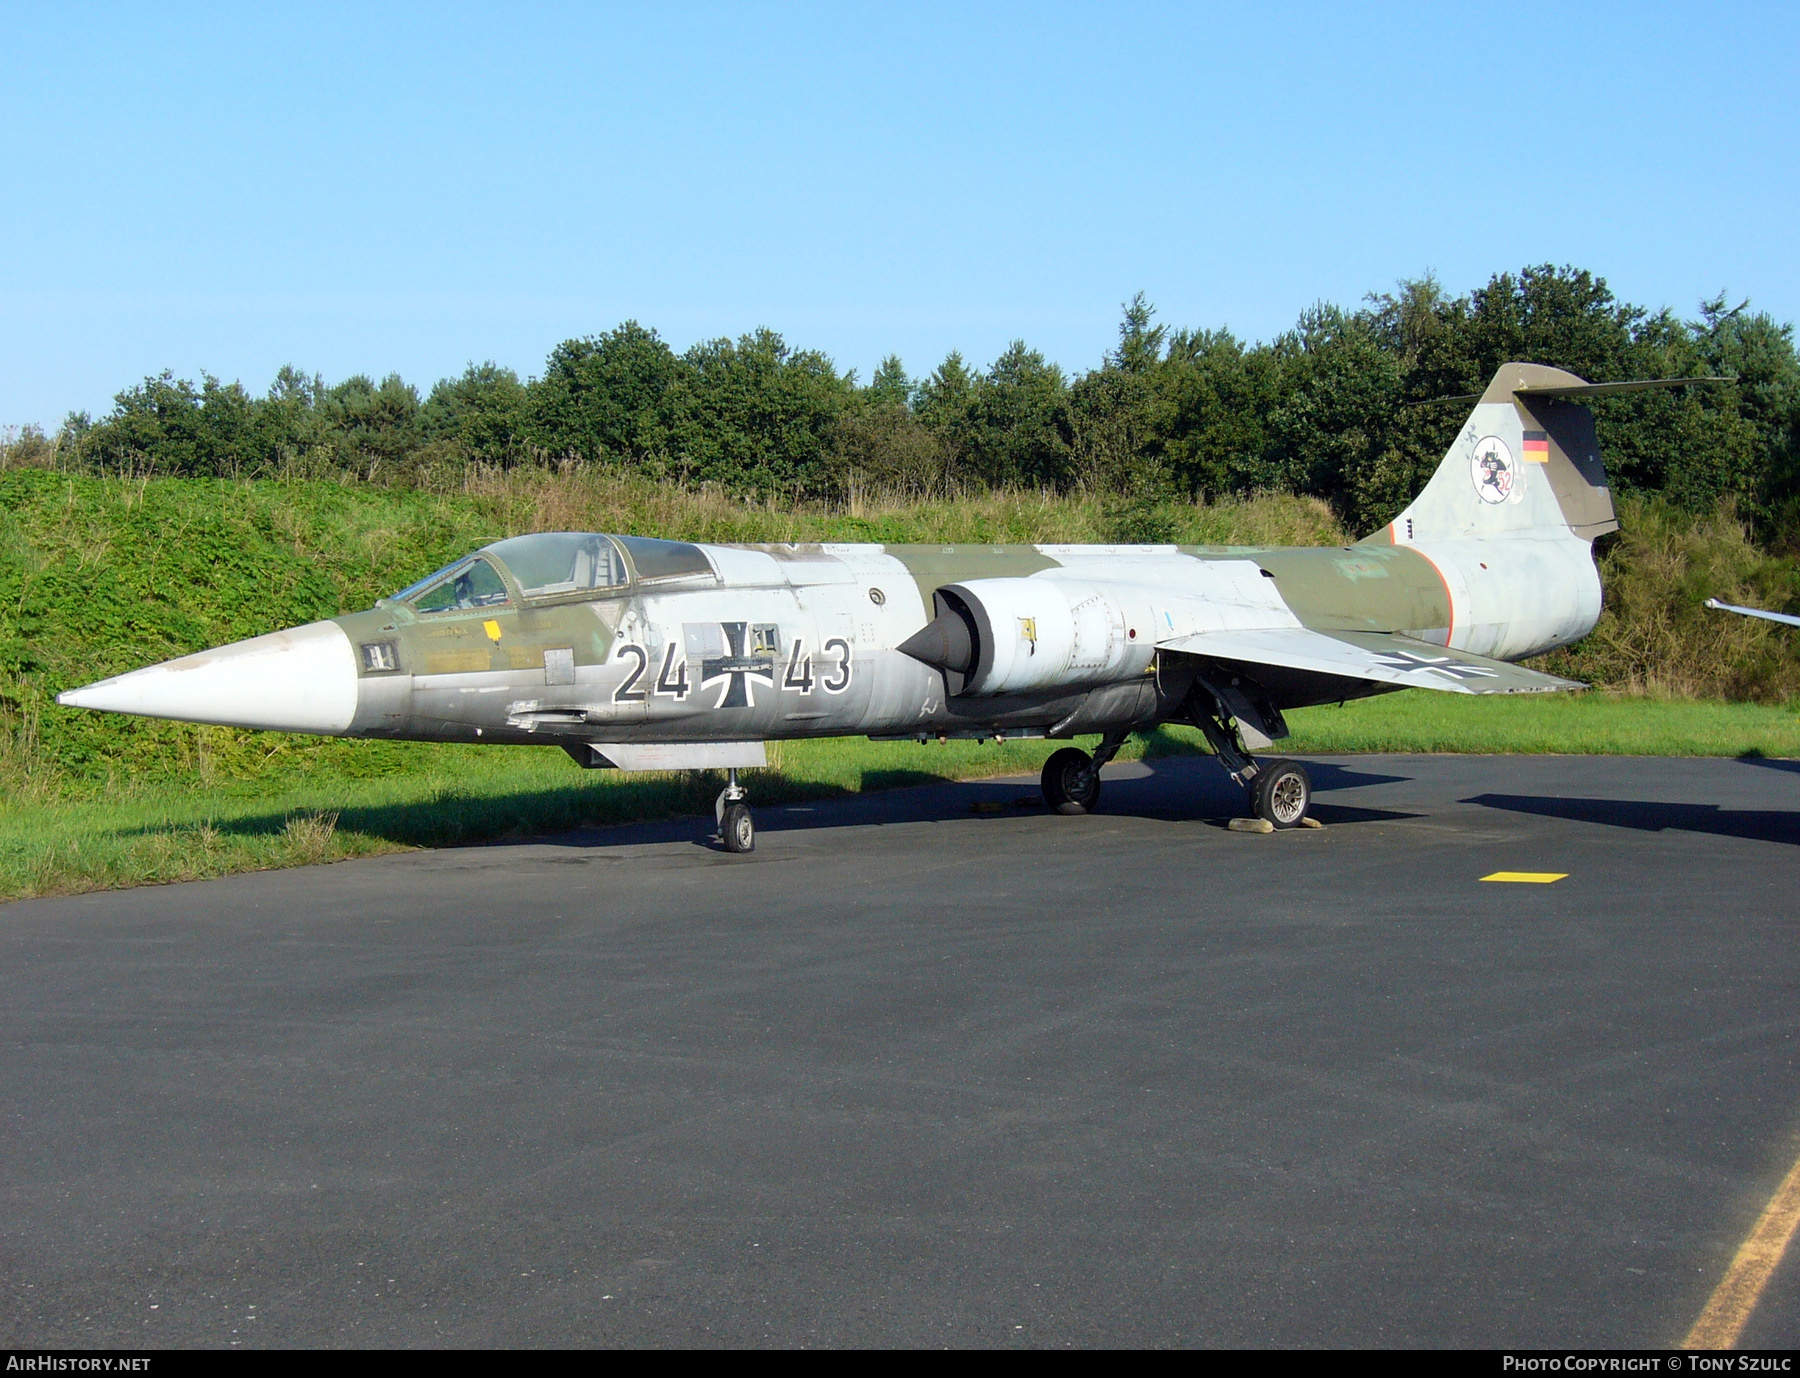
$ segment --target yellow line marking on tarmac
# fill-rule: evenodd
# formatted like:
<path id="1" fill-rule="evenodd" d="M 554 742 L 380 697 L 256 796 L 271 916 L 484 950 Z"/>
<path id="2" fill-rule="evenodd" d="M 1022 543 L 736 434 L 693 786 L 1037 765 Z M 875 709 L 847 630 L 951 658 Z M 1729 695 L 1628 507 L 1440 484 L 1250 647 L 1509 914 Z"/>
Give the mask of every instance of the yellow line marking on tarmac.
<path id="1" fill-rule="evenodd" d="M 1565 878 L 1568 873 L 1552 873 L 1500 871 L 1480 878 L 1484 882 L 1495 882 L 1549 884 Z"/>
<path id="2" fill-rule="evenodd" d="M 1732 1349 L 1752 1314 L 1769 1279 L 1781 1261 L 1800 1221 L 1800 1160 L 1795 1162 L 1738 1250 L 1728 1270 L 1680 1346 L 1684 1349 Z"/>

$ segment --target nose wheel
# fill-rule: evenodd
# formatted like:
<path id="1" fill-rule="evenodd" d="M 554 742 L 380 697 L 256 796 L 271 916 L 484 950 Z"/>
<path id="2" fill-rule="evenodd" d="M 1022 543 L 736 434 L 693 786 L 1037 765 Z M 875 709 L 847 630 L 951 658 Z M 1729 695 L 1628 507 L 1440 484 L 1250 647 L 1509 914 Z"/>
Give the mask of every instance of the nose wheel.
<path id="1" fill-rule="evenodd" d="M 715 813 L 720 841 L 725 851 L 737 854 L 745 854 L 755 851 L 755 826 L 752 813 L 747 803 L 747 793 L 738 782 L 736 770 L 732 768 L 728 774 L 728 783 L 715 802 Z"/>

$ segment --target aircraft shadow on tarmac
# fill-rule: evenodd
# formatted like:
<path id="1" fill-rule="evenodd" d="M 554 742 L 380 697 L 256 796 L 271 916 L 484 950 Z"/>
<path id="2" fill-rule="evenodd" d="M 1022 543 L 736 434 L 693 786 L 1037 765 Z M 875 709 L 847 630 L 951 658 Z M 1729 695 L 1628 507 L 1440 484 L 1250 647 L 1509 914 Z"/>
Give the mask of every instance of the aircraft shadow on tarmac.
<path id="1" fill-rule="evenodd" d="M 1765 810 L 1731 810 L 1714 805 L 1634 800 L 1589 799 L 1483 794 L 1460 801 L 1495 809 L 1646 831 L 1686 831 L 1752 840 L 1800 845 L 1800 812 Z"/>
<path id="2" fill-rule="evenodd" d="M 757 806 L 758 826 L 764 833 L 912 822 L 980 823 L 1045 813 L 1038 789 L 1015 778 L 941 782 L 924 788 L 893 789 L 818 801 Z M 1221 828 L 1247 811 L 1244 793 L 1209 756 L 1171 756 L 1131 763 L 1137 774 L 1106 778 L 1098 815 L 1175 822 L 1206 822 Z M 538 841 L 590 847 L 682 838 L 711 846 L 695 835 L 695 819 L 658 824 L 611 828 Z M 1408 777 L 1360 771 L 1334 764 L 1307 762 L 1316 793 L 1403 781 Z M 1312 813 L 1326 826 L 1410 818 L 1417 814 L 1349 805 L 1315 803 Z"/>
<path id="3" fill-rule="evenodd" d="M 1768 757 L 1758 754 L 1750 753 L 1736 758 L 1740 764 L 1750 765 L 1787 773 L 1800 774 L 1800 760 Z"/>
<path id="4" fill-rule="evenodd" d="M 710 829 L 693 789 L 647 780 L 620 782 L 616 807 L 678 816 L 639 822 L 582 823 L 595 802 L 588 784 L 502 796 L 345 807 L 336 818 L 339 829 L 415 846 L 550 844 L 586 847 L 701 840 Z M 923 769 L 883 769 L 864 772 L 860 791 L 814 792 L 813 798 L 800 798 L 770 781 L 759 790 L 755 774 L 747 779 L 760 828 L 766 832 L 925 821 L 983 821 L 1045 812 L 1035 782 L 999 779 L 960 781 Z M 1243 793 L 1210 756 L 1172 754 L 1125 765 L 1130 774 L 1106 779 L 1099 814 L 1173 821 L 1204 821 L 1220 826 L 1248 809 Z M 1316 795 L 1402 781 L 1409 777 L 1358 770 L 1331 762 L 1308 762 Z M 1312 813 L 1326 825 L 1409 818 L 1415 814 L 1316 801 Z M 215 828 L 234 835 L 278 835 L 289 825 L 289 811 L 217 819 Z M 163 832 L 163 825 L 147 825 L 132 832 Z"/>

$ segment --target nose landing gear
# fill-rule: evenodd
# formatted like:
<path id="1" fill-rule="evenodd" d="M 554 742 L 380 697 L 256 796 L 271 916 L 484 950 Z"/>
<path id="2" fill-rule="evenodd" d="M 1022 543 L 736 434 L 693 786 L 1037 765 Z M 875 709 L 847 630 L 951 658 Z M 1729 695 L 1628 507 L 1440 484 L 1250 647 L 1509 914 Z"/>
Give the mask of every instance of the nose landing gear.
<path id="1" fill-rule="evenodd" d="M 739 784 L 736 768 L 728 770 L 728 783 L 715 802 L 715 815 L 718 825 L 720 841 L 727 852 L 741 854 L 753 852 L 755 845 L 755 828 L 753 816 L 747 802 L 747 791 Z"/>

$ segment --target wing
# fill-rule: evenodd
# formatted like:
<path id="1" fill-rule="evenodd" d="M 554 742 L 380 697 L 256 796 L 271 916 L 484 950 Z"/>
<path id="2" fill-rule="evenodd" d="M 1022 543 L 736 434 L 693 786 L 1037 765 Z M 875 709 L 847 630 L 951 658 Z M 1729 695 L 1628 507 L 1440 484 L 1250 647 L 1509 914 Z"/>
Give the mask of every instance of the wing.
<path id="1" fill-rule="evenodd" d="M 1581 689 L 1587 686 L 1502 661 L 1441 647 L 1396 634 L 1344 631 L 1324 632 L 1298 627 L 1203 632 L 1158 643 L 1158 649 L 1253 667 L 1273 667 L 1302 676 L 1325 676 L 1335 679 L 1471 694 L 1554 692 Z"/>
<path id="2" fill-rule="evenodd" d="M 1728 604 L 1709 598 L 1703 605 L 1708 608 L 1716 609 L 1793 626 L 1800 626 L 1800 616 L 1792 615 Z"/>

